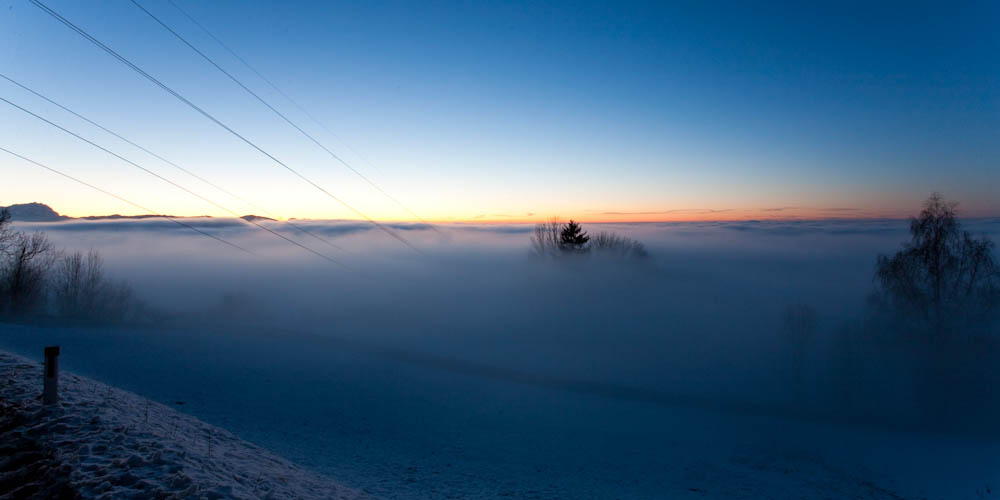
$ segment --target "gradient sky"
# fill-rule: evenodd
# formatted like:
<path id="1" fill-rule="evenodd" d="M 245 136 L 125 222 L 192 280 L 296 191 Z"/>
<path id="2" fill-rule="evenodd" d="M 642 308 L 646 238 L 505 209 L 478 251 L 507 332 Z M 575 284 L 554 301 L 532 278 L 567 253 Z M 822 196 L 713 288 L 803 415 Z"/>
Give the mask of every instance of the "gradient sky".
<path id="1" fill-rule="evenodd" d="M 895 216 L 911 214 L 932 190 L 961 202 L 967 215 L 1000 215 L 1000 3 L 836 2 L 818 6 L 802 2 L 743 3 L 509 2 L 254 2 L 174 0 L 336 133 L 335 138 L 308 119 L 163 0 L 139 2 L 423 218 L 431 220 L 533 220 L 557 215 L 585 220 L 650 220 Z M 0 71 L 283 218 L 356 218 L 353 214 L 148 82 L 25 0 L 0 2 Z M 376 219 L 412 220 L 412 216 L 344 168 L 241 90 L 128 1 L 41 0 L 55 10 L 325 188 Z M 0 145 L 167 214 L 227 216 L 223 211 L 163 183 L 0 102 Z M 143 212 L 0 152 L 0 204 L 41 201 L 68 215 Z M 1 95 L 241 213 L 261 213 L 181 173 L 2 80 Z"/>

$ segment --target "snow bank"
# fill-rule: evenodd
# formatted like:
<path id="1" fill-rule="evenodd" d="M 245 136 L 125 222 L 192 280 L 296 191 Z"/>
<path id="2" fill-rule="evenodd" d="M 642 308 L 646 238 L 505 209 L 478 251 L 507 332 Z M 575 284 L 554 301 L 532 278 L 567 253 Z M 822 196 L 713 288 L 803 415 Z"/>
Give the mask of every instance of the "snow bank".
<path id="1" fill-rule="evenodd" d="M 61 402 L 57 407 L 45 408 L 40 403 L 42 367 L 35 362 L 0 351 L 0 396 L 2 435 L 0 446 L 8 456 L 0 462 L 0 475 L 5 480 L 0 496 L 11 494 L 20 499 L 34 493 L 39 497 L 72 497 L 72 491 L 85 498 L 185 498 L 350 499 L 367 498 L 364 494 L 299 468 L 291 463 L 226 431 L 134 394 L 70 373 L 62 373 L 60 379 Z"/>

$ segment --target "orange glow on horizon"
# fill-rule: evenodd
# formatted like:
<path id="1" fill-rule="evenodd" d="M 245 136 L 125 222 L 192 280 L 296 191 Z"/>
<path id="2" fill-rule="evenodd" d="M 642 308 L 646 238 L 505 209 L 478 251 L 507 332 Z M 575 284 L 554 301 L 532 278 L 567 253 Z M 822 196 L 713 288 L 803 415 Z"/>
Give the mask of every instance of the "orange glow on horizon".
<path id="1" fill-rule="evenodd" d="M 561 221 L 574 220 L 583 223 L 647 223 L 670 222 L 734 222 L 754 220 L 783 221 L 808 220 L 835 220 L 892 219 L 907 218 L 916 214 L 919 209 L 919 204 L 905 209 L 893 209 L 887 206 L 873 207 L 825 208 L 794 206 L 770 208 L 733 208 L 719 209 L 683 208 L 652 210 L 575 210 L 565 207 L 517 214 L 513 211 L 493 210 L 489 213 L 452 215 L 436 213 L 432 210 L 417 210 L 419 218 L 408 214 L 404 216 L 397 211 L 369 212 L 369 216 L 377 222 L 391 223 L 476 224 L 530 224 L 548 221 L 555 218 Z M 64 207 L 49 205 L 57 213 L 74 218 L 117 215 L 129 216 L 154 215 L 112 206 L 97 206 L 87 203 L 69 203 Z M 277 220 L 352 221 L 363 222 L 367 219 L 320 211 L 290 217 L 284 214 L 279 217 L 269 216 Z M 191 208 L 187 210 L 167 210 L 159 214 L 182 217 L 234 218 L 229 213 L 215 213 Z M 964 217 L 994 217 L 998 215 L 984 206 L 966 206 L 961 211 Z M 267 216 L 250 210 L 245 215 Z"/>
<path id="2" fill-rule="evenodd" d="M 674 210 L 675 214 L 653 213 L 612 212 L 550 215 L 497 216 L 413 217 L 374 217 L 375 222 L 384 223 L 478 224 L 531 224 L 549 221 L 554 218 L 563 222 L 573 220 L 582 223 L 598 224 L 617 223 L 727 222 L 735 222 L 757 220 L 780 221 L 810 220 L 865 219 L 888 219 L 907 218 L 913 215 L 912 211 L 863 211 L 865 210 L 834 212 L 818 210 L 777 213 L 772 210 L 728 210 L 702 211 Z M 355 222 L 366 222 L 363 218 L 311 216 L 313 217 L 281 217 L 276 220 L 348 221 Z M 73 218 L 113 216 L 113 215 L 134 216 L 154 214 L 124 213 L 80 213 L 75 211 L 59 212 L 60 214 Z M 163 215 L 187 218 L 207 217 L 212 218 L 235 218 L 227 214 L 184 214 L 179 211 Z"/>

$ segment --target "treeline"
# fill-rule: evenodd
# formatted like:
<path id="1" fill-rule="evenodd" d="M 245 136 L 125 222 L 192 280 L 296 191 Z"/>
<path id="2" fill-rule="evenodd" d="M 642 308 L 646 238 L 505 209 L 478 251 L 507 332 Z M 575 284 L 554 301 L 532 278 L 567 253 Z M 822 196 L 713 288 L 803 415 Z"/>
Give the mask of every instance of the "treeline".
<path id="1" fill-rule="evenodd" d="M 103 260 L 97 252 L 66 252 L 56 249 L 44 233 L 29 233 L 14 230 L 10 225 L 11 217 L 7 209 L 0 209 L 0 315 L 7 317 L 20 317 L 45 316 L 94 322 L 119 322 L 140 320 L 148 317 L 148 309 L 135 298 L 132 289 L 127 283 L 110 279 L 105 272 Z"/>
<path id="2" fill-rule="evenodd" d="M 548 222 L 536 225 L 531 240 L 533 252 L 537 255 L 555 257 L 578 256 L 588 254 L 625 260 L 645 260 L 649 258 L 649 254 L 642 243 L 633 239 L 611 232 L 603 231 L 593 236 L 588 235 L 583 229 L 581 225 L 572 220 L 565 224 L 560 223 L 556 218 Z"/>

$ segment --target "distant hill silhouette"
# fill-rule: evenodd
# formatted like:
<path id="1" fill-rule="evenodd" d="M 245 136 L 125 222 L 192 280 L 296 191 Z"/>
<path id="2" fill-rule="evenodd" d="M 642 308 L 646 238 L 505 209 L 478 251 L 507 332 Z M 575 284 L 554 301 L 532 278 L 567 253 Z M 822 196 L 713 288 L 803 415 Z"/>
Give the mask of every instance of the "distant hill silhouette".
<path id="1" fill-rule="evenodd" d="M 240 218 L 251 222 L 264 221 L 275 221 L 277 220 L 272 218 L 261 216 L 254 215 L 245 215 Z"/>
<path id="2" fill-rule="evenodd" d="M 68 217 L 59 214 L 48 206 L 41 203 L 34 202 L 25 204 L 17 204 L 5 207 L 11 214 L 12 220 L 16 221 L 33 222 L 50 222 L 68 219 Z"/>
<path id="3" fill-rule="evenodd" d="M 164 217 L 179 218 L 189 218 L 184 216 L 146 214 L 138 215 L 122 215 L 118 214 L 85 216 L 81 217 L 71 217 L 60 214 L 47 205 L 42 203 L 33 202 L 24 204 L 16 204 L 5 207 L 10 213 L 13 221 L 30 222 L 54 222 L 68 220 L 110 220 L 143 219 Z M 254 215 L 245 215 L 240 218 L 249 221 L 275 221 L 275 219 Z M 211 218 L 211 216 L 203 215 L 195 218 Z"/>
<path id="4" fill-rule="evenodd" d="M 164 217 L 179 218 L 184 218 L 171 215 L 155 215 L 151 214 L 141 215 L 135 215 L 127 216 L 129 215 L 111 214 L 113 215 L 89 216 L 85 216 L 76 218 L 74 219 L 87 220 L 107 220 L 130 219 L 143 219 Z M 200 216 L 204 218 L 209 216 Z"/>

